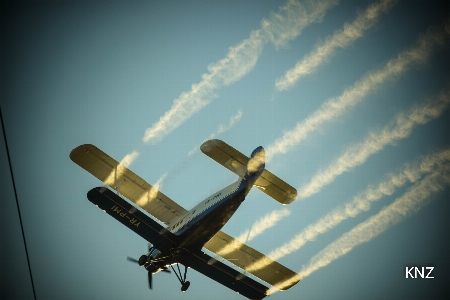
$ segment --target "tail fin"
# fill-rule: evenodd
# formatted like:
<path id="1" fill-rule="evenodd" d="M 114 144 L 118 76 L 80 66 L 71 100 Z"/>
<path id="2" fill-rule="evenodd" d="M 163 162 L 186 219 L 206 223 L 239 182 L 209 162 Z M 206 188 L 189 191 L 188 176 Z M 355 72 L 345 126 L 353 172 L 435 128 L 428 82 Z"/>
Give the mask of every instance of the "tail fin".
<path id="1" fill-rule="evenodd" d="M 262 146 L 258 146 L 251 154 L 251 156 L 247 163 L 246 168 L 246 174 L 245 178 L 252 176 L 260 176 L 263 171 L 264 171 L 265 167 L 265 163 L 266 157 L 264 148 Z"/>
<path id="2" fill-rule="evenodd" d="M 288 204 L 294 201 L 297 196 L 297 190 L 270 172 L 265 167 L 265 152 L 263 147 L 259 147 L 254 150 L 250 159 L 240 152 L 219 139 L 213 139 L 203 143 L 200 148 L 202 152 L 240 177 L 245 177 L 248 171 L 250 172 L 258 170 L 262 167 L 262 173 L 256 181 L 254 186 L 277 201 L 283 204 Z"/>

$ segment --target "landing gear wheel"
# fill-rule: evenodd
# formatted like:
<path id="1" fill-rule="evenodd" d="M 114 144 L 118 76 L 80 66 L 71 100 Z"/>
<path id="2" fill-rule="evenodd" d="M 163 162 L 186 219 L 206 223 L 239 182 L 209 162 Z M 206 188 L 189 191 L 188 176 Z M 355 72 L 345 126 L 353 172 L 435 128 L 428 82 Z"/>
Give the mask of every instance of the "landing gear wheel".
<path id="1" fill-rule="evenodd" d="M 181 291 L 184 292 L 189 288 L 190 284 L 189 280 L 188 282 L 187 280 L 183 285 L 182 283 Z"/>
<path id="2" fill-rule="evenodd" d="M 148 258 L 147 255 L 143 255 L 139 258 L 138 262 L 139 266 L 142 266 L 146 263 Z"/>

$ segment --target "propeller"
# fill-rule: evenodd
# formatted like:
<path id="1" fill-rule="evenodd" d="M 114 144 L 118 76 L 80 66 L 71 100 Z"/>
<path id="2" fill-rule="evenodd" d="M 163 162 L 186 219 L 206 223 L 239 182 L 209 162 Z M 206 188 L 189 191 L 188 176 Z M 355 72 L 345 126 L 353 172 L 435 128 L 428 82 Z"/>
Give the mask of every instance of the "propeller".
<path id="1" fill-rule="evenodd" d="M 152 272 L 148 272 L 148 279 L 149 289 L 153 290 L 152 289 L 152 278 L 153 274 Z M 161 270 L 161 272 L 171 273 L 171 271 L 166 269 L 162 269 L 164 270 Z"/>
<path id="2" fill-rule="evenodd" d="M 127 260 L 138 264 L 141 266 L 144 265 L 145 261 L 149 258 L 151 253 L 153 252 L 153 248 L 151 244 L 149 242 L 148 244 L 148 255 L 142 255 L 140 259 L 136 259 L 132 257 L 127 256 Z"/>
<path id="3" fill-rule="evenodd" d="M 131 262 L 136 263 L 140 265 L 144 265 L 144 261 L 147 261 L 148 258 L 150 258 L 150 254 L 153 252 L 153 248 L 151 244 L 149 242 L 148 245 L 148 256 L 146 255 L 141 256 L 141 260 L 142 260 L 140 264 L 140 260 L 136 259 L 132 257 L 127 256 L 127 260 Z M 149 289 L 153 290 L 152 289 L 152 276 L 153 274 L 150 270 L 148 273 L 148 281 Z M 171 271 L 166 268 L 164 269 L 162 269 L 161 272 L 169 273 L 170 275 Z"/>
<path id="4" fill-rule="evenodd" d="M 149 289 L 153 290 L 152 289 L 152 272 L 148 272 L 148 279 Z"/>
<path id="5" fill-rule="evenodd" d="M 135 263 L 139 263 L 139 261 L 137 259 L 127 256 L 127 260 Z"/>

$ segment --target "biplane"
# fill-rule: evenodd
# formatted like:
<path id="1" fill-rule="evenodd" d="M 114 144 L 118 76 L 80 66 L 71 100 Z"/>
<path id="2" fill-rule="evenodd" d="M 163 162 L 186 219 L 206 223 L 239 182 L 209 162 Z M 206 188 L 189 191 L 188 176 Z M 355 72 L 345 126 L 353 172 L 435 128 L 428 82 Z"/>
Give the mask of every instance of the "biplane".
<path id="1" fill-rule="evenodd" d="M 148 270 L 148 284 L 152 289 L 152 275 L 161 272 L 170 272 L 169 267 L 174 272 L 181 284 L 181 291 L 186 291 L 191 283 L 186 278 L 188 267 L 195 270 L 238 293 L 250 299 L 262 299 L 268 295 L 269 287 L 252 278 L 249 273 L 271 286 L 286 291 L 301 280 L 296 273 L 220 230 L 238 208 L 252 188 L 255 187 L 282 204 L 289 204 L 296 198 L 297 192 L 293 187 L 265 169 L 265 152 L 263 147 L 258 147 L 247 157 L 221 140 L 214 139 L 204 142 L 200 147 L 202 152 L 237 175 L 237 181 L 208 197 L 190 210 L 185 209 L 118 162 L 93 145 L 87 144 L 79 146 L 70 152 L 70 159 L 103 182 L 103 186 L 91 189 L 87 194 L 88 200 L 149 242 L 149 251 L 138 259 L 127 258 Z M 224 259 L 243 270 L 243 273 L 219 260 Z M 263 266 L 248 269 L 253 263 L 264 261 Z M 202 251 L 203 247 L 216 255 L 211 256 Z M 218 259 L 224 248 L 228 249 L 224 257 Z M 180 270 L 180 265 L 184 266 L 184 273 Z"/>

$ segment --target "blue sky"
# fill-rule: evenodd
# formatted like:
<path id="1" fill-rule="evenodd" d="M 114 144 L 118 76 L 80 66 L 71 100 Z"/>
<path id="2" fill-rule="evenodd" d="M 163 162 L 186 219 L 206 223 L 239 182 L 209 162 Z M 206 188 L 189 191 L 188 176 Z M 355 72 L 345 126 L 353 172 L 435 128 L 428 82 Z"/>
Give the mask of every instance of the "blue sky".
<path id="1" fill-rule="evenodd" d="M 237 177 L 199 151 L 199 145 L 213 135 L 248 155 L 260 144 L 270 154 L 265 167 L 299 190 L 299 199 L 285 207 L 255 189 L 222 230 L 236 238 L 247 230 L 262 230 L 247 244 L 267 255 L 276 255 L 279 262 L 304 276 L 291 290 L 270 295 L 271 299 L 362 299 L 437 298 L 448 293 L 450 244 L 448 236 L 449 162 L 449 53 L 450 29 L 448 4 L 443 1 L 324 1 L 310 3 L 306 1 L 247 1 L 67 2 L 40 1 L 17 4 L 2 4 L 1 31 L 1 105 L 37 299 L 149 299 L 242 299 L 239 295 L 192 270 L 187 273 L 192 286 L 183 294 L 174 275 L 159 274 L 154 277 L 154 290 L 148 291 L 145 271 L 126 261 L 126 256 L 138 257 L 146 251 L 146 242 L 110 217 L 98 211 L 86 198 L 86 192 L 102 183 L 68 159 L 71 150 L 81 144 L 92 143 L 119 161 L 132 152 L 139 153 L 129 168 L 152 185 L 160 181 L 160 190 L 187 210 Z M 1 297 L 7 299 L 29 299 L 33 296 L 5 147 L 1 141 Z M 434 279 L 405 279 L 405 266 L 434 266 Z M 267 228 L 255 225 L 261 218 L 281 209 L 288 209 Z M 146 132 L 154 133 L 146 140 Z"/>

